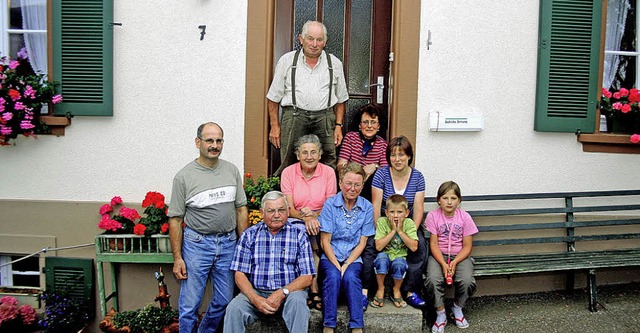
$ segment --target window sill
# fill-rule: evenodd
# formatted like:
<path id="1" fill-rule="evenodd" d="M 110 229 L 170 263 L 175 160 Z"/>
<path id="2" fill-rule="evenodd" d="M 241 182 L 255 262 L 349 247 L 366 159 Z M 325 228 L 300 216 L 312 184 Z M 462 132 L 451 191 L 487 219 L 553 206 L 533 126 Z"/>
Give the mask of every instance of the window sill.
<path id="1" fill-rule="evenodd" d="M 640 154 L 640 144 L 635 144 L 629 141 L 630 135 L 627 134 L 593 133 L 595 134 L 582 134 L 578 135 L 577 140 L 582 143 L 584 152 L 598 152 L 615 153 L 636 154 Z"/>
<path id="2" fill-rule="evenodd" d="M 51 133 L 46 135 L 64 136 L 65 131 L 65 127 L 71 125 L 71 119 L 63 116 L 41 116 L 40 119 L 42 122 L 49 126 Z"/>

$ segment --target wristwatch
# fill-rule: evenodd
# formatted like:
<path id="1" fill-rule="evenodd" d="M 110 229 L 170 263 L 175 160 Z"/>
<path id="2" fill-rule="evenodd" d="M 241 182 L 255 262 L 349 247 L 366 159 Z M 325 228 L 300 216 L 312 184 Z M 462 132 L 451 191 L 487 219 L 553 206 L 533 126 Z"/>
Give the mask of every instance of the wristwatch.
<path id="1" fill-rule="evenodd" d="M 335 126 L 338 126 L 343 127 L 343 124 L 341 123 L 335 123 Z"/>
<path id="2" fill-rule="evenodd" d="M 285 296 L 286 298 L 290 293 L 290 291 L 286 288 L 283 287 L 282 289 L 283 293 Z"/>

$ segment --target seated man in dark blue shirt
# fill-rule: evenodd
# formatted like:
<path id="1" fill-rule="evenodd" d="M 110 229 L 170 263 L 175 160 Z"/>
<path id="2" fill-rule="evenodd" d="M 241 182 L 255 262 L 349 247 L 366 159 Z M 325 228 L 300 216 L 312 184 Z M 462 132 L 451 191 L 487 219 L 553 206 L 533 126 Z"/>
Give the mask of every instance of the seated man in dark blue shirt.
<path id="1" fill-rule="evenodd" d="M 239 239 L 230 269 L 235 271 L 235 281 L 241 292 L 229 303 L 224 320 L 224 333 L 245 332 L 246 325 L 253 323 L 262 315 L 271 315 L 281 311 L 289 332 L 307 332 L 310 313 L 306 303 L 307 295 L 306 288 L 310 286 L 313 277 L 316 273 L 310 244 L 306 233 L 288 223 L 288 206 L 284 193 L 273 191 L 263 195 L 261 209 L 264 221 L 245 230 Z"/>

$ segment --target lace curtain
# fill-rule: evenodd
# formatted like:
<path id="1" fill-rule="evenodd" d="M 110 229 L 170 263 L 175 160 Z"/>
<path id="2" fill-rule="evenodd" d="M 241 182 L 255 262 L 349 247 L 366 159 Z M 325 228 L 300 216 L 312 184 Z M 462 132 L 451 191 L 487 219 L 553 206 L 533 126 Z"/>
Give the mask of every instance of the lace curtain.
<path id="1" fill-rule="evenodd" d="M 631 5 L 630 4 L 629 0 L 608 0 L 607 9 L 606 39 L 605 46 L 605 50 L 612 51 L 619 51 L 621 41 L 625 31 L 625 24 L 627 17 L 627 13 Z M 604 58 L 603 88 L 609 89 L 611 86 L 617 72 L 620 61 L 620 56 L 616 54 L 605 53 Z"/>
<path id="2" fill-rule="evenodd" d="M 46 74 L 48 70 L 47 61 L 47 34 L 40 32 L 25 32 L 24 37 L 25 44 L 29 57 L 29 61 L 33 69 L 37 72 Z M 46 0 L 21 0 L 21 7 L 23 26 L 23 30 L 41 30 L 46 31 L 47 27 L 47 21 L 46 23 L 47 13 Z"/>

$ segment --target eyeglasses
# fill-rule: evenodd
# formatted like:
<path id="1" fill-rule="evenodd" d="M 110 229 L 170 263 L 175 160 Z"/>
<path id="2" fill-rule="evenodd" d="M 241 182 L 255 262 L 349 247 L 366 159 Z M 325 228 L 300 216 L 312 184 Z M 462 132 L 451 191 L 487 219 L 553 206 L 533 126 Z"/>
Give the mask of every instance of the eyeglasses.
<path id="1" fill-rule="evenodd" d="M 380 123 L 376 120 L 365 120 L 367 121 L 363 121 L 359 122 L 363 125 L 368 126 L 375 126 L 379 124 Z"/>
<path id="2" fill-rule="evenodd" d="M 207 144 L 209 145 L 213 145 L 215 143 L 217 145 L 222 145 L 224 143 L 224 139 L 208 139 L 204 140 L 203 138 L 198 138 L 203 141 Z"/>
<path id="3" fill-rule="evenodd" d="M 347 189 L 354 188 L 357 190 L 363 187 L 363 184 L 357 183 L 355 184 L 346 182 L 344 183 L 343 183 Z"/>
<path id="4" fill-rule="evenodd" d="M 266 214 L 271 215 L 275 215 L 277 212 L 279 215 L 283 215 L 285 214 L 287 210 L 284 208 L 281 208 L 277 209 L 267 209 L 265 210 Z"/>

